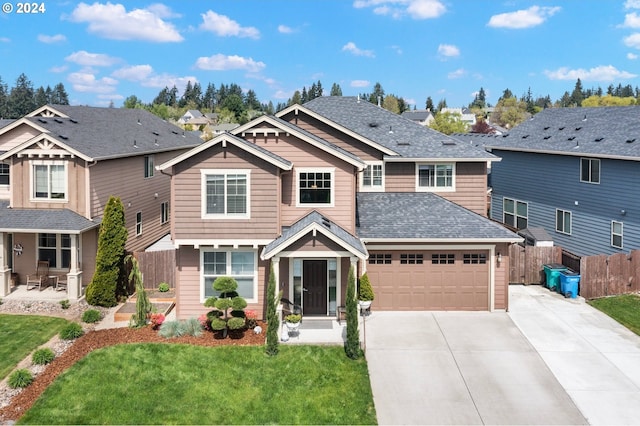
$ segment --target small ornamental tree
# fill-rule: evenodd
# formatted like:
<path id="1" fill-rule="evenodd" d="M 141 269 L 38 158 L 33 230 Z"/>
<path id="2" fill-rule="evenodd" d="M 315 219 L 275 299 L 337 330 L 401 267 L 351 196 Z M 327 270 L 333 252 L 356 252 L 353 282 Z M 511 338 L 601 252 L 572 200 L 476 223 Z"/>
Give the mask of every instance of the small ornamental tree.
<path id="1" fill-rule="evenodd" d="M 347 356 L 352 359 L 357 359 L 361 356 L 361 352 L 359 339 L 358 320 L 358 310 L 355 292 L 355 272 L 352 266 L 349 272 L 346 293 L 346 318 L 347 322 L 346 331 L 345 351 Z"/>
<path id="2" fill-rule="evenodd" d="M 88 303 L 95 306 L 112 307 L 117 304 L 119 296 L 126 296 L 126 290 L 123 284 L 123 268 L 125 253 L 125 246 L 128 234 L 125 224 L 124 208 L 120 198 L 111 196 L 106 204 L 98 238 L 98 247 L 96 257 L 96 267 L 94 275 L 86 290 L 86 299 Z"/>
<path id="3" fill-rule="evenodd" d="M 266 349 L 265 351 L 267 355 L 274 356 L 278 354 L 279 350 L 278 345 L 279 345 L 278 338 L 279 321 L 277 313 L 276 284 L 273 268 L 273 263 L 271 267 L 266 297 L 267 319 Z"/>
<path id="4" fill-rule="evenodd" d="M 152 307 L 145 289 L 144 288 L 142 276 L 137 259 L 133 255 L 128 255 L 125 259 L 126 262 L 131 264 L 131 270 L 129 276 L 129 281 L 132 282 L 136 289 L 136 312 L 132 317 L 131 322 L 131 326 L 137 328 L 145 326 L 147 323 L 148 316 L 152 309 Z"/>
<path id="5" fill-rule="evenodd" d="M 361 276 L 360 280 L 358 292 L 358 300 L 363 301 L 373 301 L 375 297 L 370 281 L 366 272 Z"/>
<path id="6" fill-rule="evenodd" d="M 244 309 L 247 305 L 246 300 L 238 295 L 236 291 L 238 285 L 236 279 L 226 276 L 216 278 L 212 285 L 214 290 L 220 293 L 220 297 L 210 297 L 205 302 L 205 306 L 209 307 L 213 307 L 220 312 L 211 319 L 211 328 L 215 331 L 222 331 L 223 338 L 227 336 L 229 330 L 237 330 L 242 329 L 245 325 L 245 316 Z"/>

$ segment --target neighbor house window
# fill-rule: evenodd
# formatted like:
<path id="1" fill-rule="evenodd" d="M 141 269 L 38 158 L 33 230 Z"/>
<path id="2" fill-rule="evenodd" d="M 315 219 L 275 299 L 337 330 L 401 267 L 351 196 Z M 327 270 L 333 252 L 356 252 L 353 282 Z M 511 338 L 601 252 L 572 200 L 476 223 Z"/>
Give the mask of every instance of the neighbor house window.
<path id="1" fill-rule="evenodd" d="M 148 156 L 144 156 L 144 177 L 147 178 L 153 177 L 154 173 L 154 156 L 152 155 L 146 155 Z"/>
<path id="2" fill-rule="evenodd" d="M 66 168 L 63 162 L 46 162 L 32 162 L 32 169 L 33 193 L 33 198 L 37 200 L 62 200 L 66 199 Z"/>
<path id="3" fill-rule="evenodd" d="M 417 189 L 426 191 L 435 190 L 454 190 L 454 164 L 417 164 Z"/>
<path id="4" fill-rule="evenodd" d="M 142 212 L 137 212 L 136 215 L 136 235 L 141 235 L 142 233 Z"/>
<path id="5" fill-rule="evenodd" d="M 204 299 L 214 296 L 220 296 L 213 288 L 213 283 L 217 277 L 228 276 L 233 278 L 238 282 L 237 293 L 249 302 L 257 302 L 257 251 L 253 250 L 234 250 L 230 251 L 218 250 L 203 250 L 201 259 L 202 263 L 202 278 Z"/>
<path id="6" fill-rule="evenodd" d="M 204 218 L 249 218 L 249 197 L 250 191 L 249 185 L 250 170 L 203 170 L 202 173 L 202 214 Z"/>
<path id="7" fill-rule="evenodd" d="M 581 166 L 580 181 L 590 183 L 600 183 L 600 160 L 598 159 L 580 158 Z"/>
<path id="8" fill-rule="evenodd" d="M 10 174 L 9 168 L 9 164 L 0 163 L 0 185 L 9 185 L 10 181 L 10 177 L 9 172 Z"/>
<path id="9" fill-rule="evenodd" d="M 556 231 L 562 233 L 571 234 L 571 226 L 572 216 L 570 211 L 558 209 L 556 211 Z"/>
<path id="10" fill-rule="evenodd" d="M 161 203 L 161 224 L 166 224 L 169 220 L 169 202 L 165 202 Z"/>
<path id="11" fill-rule="evenodd" d="M 528 203 L 508 198 L 503 198 L 503 223 L 519 229 L 523 229 L 527 228 L 528 222 Z"/>
<path id="12" fill-rule="evenodd" d="M 362 172 L 361 189 L 365 191 L 378 190 L 383 190 L 383 166 L 382 162 L 377 162 L 375 163 L 371 163 L 366 165 Z"/>
<path id="13" fill-rule="evenodd" d="M 333 187 L 334 185 L 334 173 L 333 169 L 298 169 L 298 206 L 311 206 L 315 205 L 324 206 L 332 206 L 334 201 Z"/>
<path id="14" fill-rule="evenodd" d="M 38 260 L 48 260 L 50 268 L 59 269 L 66 269 L 70 267 L 71 251 L 71 240 L 69 234 L 40 233 L 42 234 L 38 234 Z"/>
<path id="15" fill-rule="evenodd" d="M 618 248 L 623 248 L 623 223 L 618 221 L 611 221 L 611 246 Z"/>

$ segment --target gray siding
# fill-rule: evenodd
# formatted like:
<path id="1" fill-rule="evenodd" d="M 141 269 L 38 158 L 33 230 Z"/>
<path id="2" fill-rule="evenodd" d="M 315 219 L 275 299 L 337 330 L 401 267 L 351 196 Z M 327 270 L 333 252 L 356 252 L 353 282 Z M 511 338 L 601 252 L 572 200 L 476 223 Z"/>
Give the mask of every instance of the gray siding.
<path id="1" fill-rule="evenodd" d="M 501 221 L 503 216 L 503 197 L 513 198 L 528 203 L 528 227 L 544 227 L 554 239 L 554 243 L 578 255 L 609 254 L 640 248 L 640 164 L 632 161 L 601 159 L 601 171 L 600 184 L 580 183 L 580 157 L 493 150 L 493 153 L 502 157 L 502 161 L 492 165 L 492 181 L 493 191 L 491 211 L 491 218 Z M 556 208 L 570 211 L 572 215 L 572 226 L 571 235 L 556 232 L 555 227 Z M 624 226 L 624 247 L 620 249 L 610 246 L 612 220 L 623 222 Z"/>

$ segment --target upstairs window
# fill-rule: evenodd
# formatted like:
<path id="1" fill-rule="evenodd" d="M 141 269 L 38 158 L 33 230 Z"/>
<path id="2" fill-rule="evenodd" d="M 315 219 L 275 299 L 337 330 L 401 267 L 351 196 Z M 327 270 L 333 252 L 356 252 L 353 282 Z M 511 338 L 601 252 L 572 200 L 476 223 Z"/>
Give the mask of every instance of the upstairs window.
<path id="1" fill-rule="evenodd" d="M 204 218 L 249 218 L 249 170 L 204 170 L 202 173 L 202 180 L 203 200 L 202 213 Z"/>
<path id="2" fill-rule="evenodd" d="M 361 188 L 363 191 L 382 190 L 383 188 L 383 166 L 382 162 L 378 162 L 369 164 L 363 169 L 361 176 Z"/>
<path id="3" fill-rule="evenodd" d="M 315 205 L 322 206 L 332 206 L 334 197 L 333 195 L 334 177 L 333 169 L 316 169 L 312 170 L 302 169 L 298 169 L 298 206 L 311 206 Z"/>
<path id="4" fill-rule="evenodd" d="M 519 229 L 523 229 L 527 228 L 528 222 L 528 203 L 521 201 L 508 198 L 503 198 L 503 223 Z"/>
<path id="5" fill-rule="evenodd" d="M 10 171 L 9 164 L 1 163 L 0 164 L 0 185 L 9 185 L 10 183 L 10 174 L 9 176 Z"/>
<path id="6" fill-rule="evenodd" d="M 161 224 L 166 224 L 169 220 L 169 202 L 165 202 L 161 203 Z"/>
<path id="7" fill-rule="evenodd" d="M 153 177 L 154 173 L 154 156 L 152 155 L 148 155 L 144 157 L 144 177 L 147 178 Z"/>
<path id="8" fill-rule="evenodd" d="M 580 181 L 582 182 L 598 184 L 600 183 L 600 159 L 581 158 L 581 168 Z"/>
<path id="9" fill-rule="evenodd" d="M 33 197 L 36 200 L 62 200 L 66 199 L 66 168 L 63 162 L 33 162 L 32 167 Z"/>
<path id="10" fill-rule="evenodd" d="M 417 164 L 417 189 L 425 191 L 450 191 L 454 190 L 454 179 L 455 169 L 454 164 Z"/>

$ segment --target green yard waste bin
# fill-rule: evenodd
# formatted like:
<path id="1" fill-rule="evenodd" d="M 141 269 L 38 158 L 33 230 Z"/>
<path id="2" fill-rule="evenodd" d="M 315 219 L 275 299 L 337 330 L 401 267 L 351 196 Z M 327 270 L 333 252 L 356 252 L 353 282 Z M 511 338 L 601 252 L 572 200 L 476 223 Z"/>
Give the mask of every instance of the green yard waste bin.
<path id="1" fill-rule="evenodd" d="M 558 291 L 560 288 L 560 272 L 568 269 L 567 267 L 561 264 L 554 263 L 556 264 L 547 264 L 543 265 L 546 280 L 545 284 L 547 288 L 551 290 Z"/>

